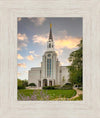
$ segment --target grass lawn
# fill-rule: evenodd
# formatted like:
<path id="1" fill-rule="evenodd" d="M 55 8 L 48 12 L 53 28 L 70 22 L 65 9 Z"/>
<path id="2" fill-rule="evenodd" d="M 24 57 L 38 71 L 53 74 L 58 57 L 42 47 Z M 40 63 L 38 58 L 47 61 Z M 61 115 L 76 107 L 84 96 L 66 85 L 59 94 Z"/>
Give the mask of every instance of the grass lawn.
<path id="1" fill-rule="evenodd" d="M 54 100 L 58 98 L 65 98 L 67 101 L 67 98 L 70 98 L 76 95 L 76 91 L 74 90 L 33 90 L 25 89 L 22 89 L 18 90 L 18 100 Z"/>

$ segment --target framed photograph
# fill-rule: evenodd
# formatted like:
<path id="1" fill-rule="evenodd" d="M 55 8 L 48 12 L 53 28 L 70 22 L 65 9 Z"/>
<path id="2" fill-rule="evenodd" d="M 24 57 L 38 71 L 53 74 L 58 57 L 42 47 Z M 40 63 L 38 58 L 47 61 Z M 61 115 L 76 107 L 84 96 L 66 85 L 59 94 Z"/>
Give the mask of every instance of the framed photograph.
<path id="1" fill-rule="evenodd" d="M 100 15 L 99 17 L 100 9 L 100 5 L 98 0 L 94 0 L 88 1 L 84 0 L 80 0 L 72 1 L 74 0 L 52 1 L 48 0 L 48 1 L 43 0 L 35 1 L 20 1 L 17 0 L 13 1 L 1 1 L 0 4 L 0 40 L 0 117 L 3 118 L 34 118 L 72 118 L 100 118 L 100 101 L 99 103 L 100 95 L 99 77 L 100 53 L 100 45 L 99 47 L 100 38 L 99 34 L 100 28 Z"/>
<path id="2" fill-rule="evenodd" d="M 18 64 L 17 62 L 18 67 L 17 86 L 18 92 L 17 96 L 18 100 L 24 101 L 45 100 L 51 101 L 49 100 L 55 101 L 59 101 L 61 100 L 66 101 L 79 100 L 83 100 L 83 73 L 82 75 L 83 69 L 83 38 L 82 27 L 83 23 L 82 22 L 82 18 L 64 17 L 60 18 L 60 17 L 28 17 L 18 17 L 17 24 L 18 24 L 17 35 L 17 54 Z M 48 34 L 48 32 L 47 28 L 50 30 Z M 52 24 L 50 23 L 48 22 L 52 22 Z"/>

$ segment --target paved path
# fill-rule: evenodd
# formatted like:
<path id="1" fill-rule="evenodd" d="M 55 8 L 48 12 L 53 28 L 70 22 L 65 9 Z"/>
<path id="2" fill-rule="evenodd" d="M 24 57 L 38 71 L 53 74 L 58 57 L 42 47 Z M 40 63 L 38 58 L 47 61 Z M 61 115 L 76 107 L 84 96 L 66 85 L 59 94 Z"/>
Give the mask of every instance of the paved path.
<path id="1" fill-rule="evenodd" d="M 76 95 L 69 99 L 73 99 L 77 97 L 81 94 L 83 94 L 83 91 L 76 88 L 73 89 L 76 90 L 77 94 L 76 92 Z"/>

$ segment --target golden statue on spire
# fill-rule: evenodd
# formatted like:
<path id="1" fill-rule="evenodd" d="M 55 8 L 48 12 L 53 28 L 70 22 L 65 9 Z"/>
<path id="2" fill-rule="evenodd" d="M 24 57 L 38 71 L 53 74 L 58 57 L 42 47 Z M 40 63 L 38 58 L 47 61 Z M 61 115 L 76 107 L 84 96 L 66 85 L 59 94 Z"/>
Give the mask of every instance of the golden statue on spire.
<path id="1" fill-rule="evenodd" d="M 52 24 L 50 22 L 50 28 L 52 28 Z"/>

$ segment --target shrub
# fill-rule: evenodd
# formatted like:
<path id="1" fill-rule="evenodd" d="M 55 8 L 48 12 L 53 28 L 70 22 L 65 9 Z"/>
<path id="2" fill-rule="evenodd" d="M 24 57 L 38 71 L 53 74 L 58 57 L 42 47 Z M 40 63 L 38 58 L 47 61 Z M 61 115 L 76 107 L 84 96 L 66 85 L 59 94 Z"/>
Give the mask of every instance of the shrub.
<path id="1" fill-rule="evenodd" d="M 60 88 L 62 89 L 67 89 L 68 90 L 73 89 L 73 85 L 71 83 L 67 83 Z"/>
<path id="2" fill-rule="evenodd" d="M 43 87 L 43 89 L 50 90 L 51 89 L 55 89 L 55 87 L 53 86 L 47 86 Z"/>
<path id="3" fill-rule="evenodd" d="M 35 83 L 31 83 L 27 86 L 36 86 L 36 84 Z"/>
<path id="4" fill-rule="evenodd" d="M 18 85 L 18 89 L 25 89 L 25 86 L 20 85 L 19 87 Z"/>

